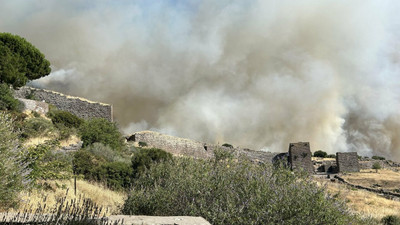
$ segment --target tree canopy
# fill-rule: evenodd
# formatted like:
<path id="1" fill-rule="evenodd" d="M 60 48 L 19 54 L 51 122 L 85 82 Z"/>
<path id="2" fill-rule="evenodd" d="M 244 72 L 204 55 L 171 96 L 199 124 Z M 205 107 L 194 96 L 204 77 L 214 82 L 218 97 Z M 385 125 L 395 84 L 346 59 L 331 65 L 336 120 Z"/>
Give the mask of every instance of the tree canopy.
<path id="1" fill-rule="evenodd" d="M 15 88 L 25 85 L 28 81 L 37 79 L 48 75 L 51 71 L 49 61 L 45 59 L 45 56 L 37 48 L 20 36 L 7 33 L 0 33 L 0 82 L 10 84 Z"/>

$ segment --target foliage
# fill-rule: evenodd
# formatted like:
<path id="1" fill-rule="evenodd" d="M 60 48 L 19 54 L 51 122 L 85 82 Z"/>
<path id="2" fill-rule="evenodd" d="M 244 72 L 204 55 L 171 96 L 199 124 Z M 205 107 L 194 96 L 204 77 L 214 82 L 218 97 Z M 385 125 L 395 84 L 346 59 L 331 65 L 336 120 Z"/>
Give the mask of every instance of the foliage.
<path id="1" fill-rule="evenodd" d="M 328 158 L 336 158 L 336 155 L 334 154 L 329 154 L 325 157 Z"/>
<path id="2" fill-rule="evenodd" d="M 79 128 L 84 121 L 84 120 L 69 112 L 60 110 L 51 110 L 47 115 L 56 126 L 58 125 L 62 125 L 68 128 Z"/>
<path id="3" fill-rule="evenodd" d="M 216 162 L 223 160 L 229 160 L 233 159 L 233 152 L 226 149 L 218 148 L 217 147 L 214 151 L 214 157 L 215 161 L 218 161 Z"/>
<path id="4" fill-rule="evenodd" d="M 232 147 L 234 146 L 228 143 L 224 143 L 222 146 L 230 148 L 234 148 Z"/>
<path id="5" fill-rule="evenodd" d="M 94 181 L 98 182 L 103 183 L 108 187 L 114 189 L 122 189 L 130 187 L 132 176 L 132 168 L 128 157 L 122 153 L 114 151 L 107 146 L 99 143 L 95 143 L 92 145 L 85 149 L 81 149 L 75 153 L 73 161 L 74 169 L 75 174 L 83 175 L 86 180 Z"/>
<path id="6" fill-rule="evenodd" d="M 56 134 L 56 130 L 51 121 L 41 117 L 37 117 L 26 120 L 23 125 L 23 131 L 21 135 L 23 138 L 27 139 L 35 137 L 44 136 L 55 136 Z"/>
<path id="7" fill-rule="evenodd" d="M 60 197 L 56 204 L 52 207 L 47 207 L 47 197 L 43 197 L 37 205 L 35 210 L 31 208 L 23 208 L 23 213 L 7 212 L 3 214 L 0 220 L 0 224 L 35 224 L 52 225 L 56 224 L 65 225 L 116 225 L 123 224 L 123 221 L 118 220 L 114 222 L 109 221 L 105 216 L 105 210 L 89 199 L 81 196 L 75 199 L 67 200 L 68 189 L 64 197 Z"/>
<path id="8" fill-rule="evenodd" d="M 47 75 L 51 72 L 50 65 L 49 61 L 45 59 L 44 55 L 34 46 L 23 38 L 9 33 L 0 33 L 0 83 L 6 83 L 13 86 L 15 88 L 20 87 L 24 85 L 30 80 L 37 79 Z"/>
<path id="9" fill-rule="evenodd" d="M 27 154 L 24 161 L 32 171 L 28 177 L 35 181 L 40 179 L 44 180 L 49 179 L 68 179 L 72 177 L 72 157 L 64 153 L 60 152 L 54 152 L 53 150 L 57 147 L 57 143 L 53 142 L 48 142 L 35 146 L 29 147 L 27 150 Z"/>
<path id="10" fill-rule="evenodd" d="M 8 84 L 1 83 L 0 86 L 0 110 L 14 110 L 14 111 L 18 110 L 20 106 L 20 102 L 16 99 L 13 96 L 12 90 L 10 88 Z M 0 71 L 0 75 L 1 77 L 1 73 Z"/>
<path id="11" fill-rule="evenodd" d="M 377 173 L 380 168 L 381 170 L 381 164 L 379 162 L 375 162 L 372 166 L 373 167 L 371 168 L 376 170 Z"/>
<path id="12" fill-rule="evenodd" d="M 122 135 L 119 131 L 116 124 L 107 120 L 103 118 L 95 118 L 87 121 L 81 125 L 80 130 L 81 139 L 83 142 L 83 148 L 97 142 L 110 146 L 113 150 L 122 150 L 124 146 L 123 138 Z"/>
<path id="13" fill-rule="evenodd" d="M 23 188 L 27 183 L 24 183 L 26 175 L 30 171 L 26 170 L 26 165 L 22 162 L 22 158 L 24 153 L 18 142 L 17 134 L 14 130 L 11 117 L 3 112 L 0 112 L 0 208 L 4 208 L 15 207 L 18 205 L 18 194 Z"/>
<path id="14" fill-rule="evenodd" d="M 371 158 L 375 160 L 385 160 L 385 157 L 379 156 L 372 156 Z"/>
<path id="15" fill-rule="evenodd" d="M 145 149 L 139 148 L 134 154 L 132 157 L 132 167 L 134 176 L 138 176 L 143 173 L 146 169 L 149 169 L 153 162 L 158 162 L 172 160 L 172 154 L 156 148 Z"/>
<path id="16" fill-rule="evenodd" d="M 313 153 L 315 154 L 312 156 L 316 157 L 319 157 L 326 158 L 328 154 L 325 152 L 321 150 L 319 150 Z"/>
<path id="17" fill-rule="evenodd" d="M 344 224 L 353 224 L 358 219 L 348 214 L 343 202 L 331 197 L 325 193 L 323 187 L 319 187 L 303 174 L 295 174 L 284 168 L 274 168 L 269 165 L 255 164 L 245 160 L 225 160 L 221 161 L 211 160 L 197 160 L 189 158 L 176 158 L 172 161 L 164 161 L 154 164 L 133 182 L 133 187 L 122 209 L 124 214 L 141 215 L 171 216 L 175 215 L 188 216 L 202 216 L 212 224 Z"/>
<path id="18" fill-rule="evenodd" d="M 384 217 L 383 217 L 381 221 L 384 225 L 400 225 L 400 217 L 393 215 L 389 215 Z"/>
<path id="19" fill-rule="evenodd" d="M 139 147 L 144 147 L 148 146 L 146 142 L 140 142 L 138 143 Z"/>

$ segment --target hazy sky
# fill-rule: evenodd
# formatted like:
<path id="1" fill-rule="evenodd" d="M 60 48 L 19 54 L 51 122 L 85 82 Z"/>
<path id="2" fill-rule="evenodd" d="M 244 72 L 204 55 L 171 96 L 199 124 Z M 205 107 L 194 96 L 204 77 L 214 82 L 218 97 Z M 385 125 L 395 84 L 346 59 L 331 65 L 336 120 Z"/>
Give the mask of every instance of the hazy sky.
<path id="1" fill-rule="evenodd" d="M 115 118 L 126 133 L 146 129 L 150 129 L 203 141 L 224 143 L 274 151 L 286 151 L 290 142 L 310 141 L 313 151 L 321 149 L 332 153 L 338 151 L 357 151 L 361 154 L 370 156 L 374 154 L 400 159 L 400 10 L 400 2 L 396 0 L 306 0 L 196 1 L 104 0 L 98 1 L 58 0 L 0 0 L 0 31 L 13 33 L 24 37 L 40 49 L 51 62 L 53 71 L 51 75 L 34 83 L 45 88 L 108 103 L 114 105 Z"/>

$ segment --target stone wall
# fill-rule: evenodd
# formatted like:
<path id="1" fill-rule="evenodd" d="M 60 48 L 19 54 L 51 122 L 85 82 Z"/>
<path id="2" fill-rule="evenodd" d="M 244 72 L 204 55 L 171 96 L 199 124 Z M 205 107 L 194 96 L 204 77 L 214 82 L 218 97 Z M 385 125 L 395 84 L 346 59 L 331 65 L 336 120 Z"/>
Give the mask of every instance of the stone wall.
<path id="1" fill-rule="evenodd" d="M 28 110 L 37 112 L 41 114 L 45 114 L 47 113 L 49 109 L 48 104 L 44 102 L 27 99 L 19 98 L 17 98 L 23 105 L 22 111 L 24 111 Z"/>
<path id="2" fill-rule="evenodd" d="M 148 147 L 152 147 L 162 149 L 174 155 L 179 156 L 188 156 L 205 159 L 214 157 L 214 151 L 216 148 L 220 148 L 224 150 L 231 151 L 238 157 L 246 157 L 252 161 L 259 162 L 272 162 L 274 157 L 279 153 L 266 152 L 262 151 L 256 151 L 248 149 L 238 148 L 232 148 L 209 144 L 187 139 L 162 134 L 157 132 L 149 131 L 140 131 L 126 137 L 127 141 L 135 144 L 136 146 L 140 142 L 146 143 Z"/>
<path id="3" fill-rule="evenodd" d="M 336 154 L 336 160 L 339 172 L 359 172 L 360 170 L 360 166 L 359 164 L 357 152 L 349 152 L 343 153 L 339 152 L 337 153 Z"/>
<path id="4" fill-rule="evenodd" d="M 89 100 L 77 97 L 68 96 L 57 92 L 46 90 L 33 88 L 25 86 L 15 91 L 14 95 L 18 98 L 25 98 L 30 95 L 32 95 L 39 101 L 44 101 L 49 104 L 55 105 L 58 109 L 70 112 L 76 115 L 81 118 L 87 119 L 92 118 L 104 118 L 110 121 L 114 120 L 113 119 L 113 115 L 112 106 L 107 104 L 89 101 Z"/>
<path id="5" fill-rule="evenodd" d="M 290 143 L 289 146 L 289 164 L 292 170 L 297 170 L 301 169 L 311 173 L 315 172 L 314 171 L 313 162 L 312 164 L 311 156 L 312 154 L 310 150 L 310 146 L 308 142 L 300 142 L 298 143 Z"/>

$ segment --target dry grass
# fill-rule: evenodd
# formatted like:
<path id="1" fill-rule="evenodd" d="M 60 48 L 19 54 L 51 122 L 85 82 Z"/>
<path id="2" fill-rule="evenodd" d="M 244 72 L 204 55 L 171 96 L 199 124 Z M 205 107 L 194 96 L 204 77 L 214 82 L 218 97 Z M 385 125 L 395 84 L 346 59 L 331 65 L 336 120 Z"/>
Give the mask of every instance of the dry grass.
<path id="1" fill-rule="evenodd" d="M 380 188 L 389 189 L 399 189 L 400 187 L 400 172 L 396 172 L 392 170 L 382 169 L 378 170 L 378 173 L 376 173 L 376 170 L 370 169 L 366 170 L 363 170 L 359 173 L 348 173 L 341 176 L 342 177 L 347 181 L 353 184 L 356 184 L 361 185 L 367 187 L 371 187 L 376 184 L 377 184 L 382 187 Z"/>
<path id="2" fill-rule="evenodd" d="M 312 157 L 312 160 L 319 161 L 336 161 L 336 159 L 334 158 L 328 158 L 316 157 Z"/>
<path id="3" fill-rule="evenodd" d="M 53 181 L 47 181 L 48 190 L 35 190 L 31 192 L 25 192 L 21 193 L 22 197 L 22 202 L 21 206 L 18 210 L 22 211 L 26 208 L 31 209 L 36 209 L 39 203 L 43 203 L 43 199 L 46 198 L 45 202 L 47 206 L 46 208 L 53 208 L 60 199 L 66 196 L 68 200 L 81 197 L 90 199 L 99 206 L 102 206 L 107 215 L 116 214 L 119 212 L 119 208 L 123 203 L 126 197 L 125 193 L 112 191 L 100 185 L 81 180 L 77 180 L 77 192 L 75 197 L 74 192 L 74 184 L 72 178 L 71 180 Z"/>
<path id="4" fill-rule="evenodd" d="M 35 146 L 40 144 L 44 144 L 46 141 L 54 139 L 55 138 L 49 137 L 34 137 L 36 138 L 31 138 L 25 141 L 23 144 L 25 147 Z"/>
<path id="5" fill-rule="evenodd" d="M 69 145 L 79 143 L 77 142 L 81 141 L 81 139 L 75 135 L 70 135 L 72 136 L 68 137 L 69 138 L 65 140 L 61 140 L 60 142 L 60 146 L 62 147 L 69 146 Z"/>
<path id="6" fill-rule="evenodd" d="M 400 202 L 387 199 L 378 195 L 374 193 L 363 190 L 354 189 L 342 184 L 325 181 L 321 184 L 326 185 L 327 189 L 331 194 L 340 196 L 338 198 L 344 199 L 350 209 L 354 212 L 362 216 L 375 218 L 379 220 L 383 217 L 387 215 L 395 215 L 400 216 Z"/>

